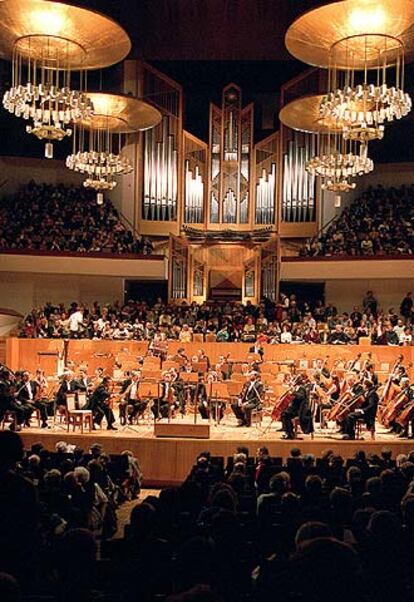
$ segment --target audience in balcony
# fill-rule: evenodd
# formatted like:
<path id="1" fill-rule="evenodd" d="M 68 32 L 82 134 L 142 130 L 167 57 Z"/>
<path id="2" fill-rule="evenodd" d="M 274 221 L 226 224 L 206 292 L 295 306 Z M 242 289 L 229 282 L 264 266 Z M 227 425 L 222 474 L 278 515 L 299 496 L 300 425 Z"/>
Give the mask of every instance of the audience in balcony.
<path id="1" fill-rule="evenodd" d="M 183 484 L 142 495 L 140 503 L 133 506 L 124 532 L 112 539 L 117 527 L 116 509 L 125 499 L 122 456 L 109 457 L 97 443 L 86 452 L 60 441 L 54 453 L 35 443 L 26 454 L 18 434 L 3 430 L 0 434 L 0 598 L 6 602 L 31 600 L 126 602 L 155 600 L 212 602 L 249 600 L 256 602 L 307 600 L 314 602 L 348 601 L 387 602 L 392 599 L 411 600 L 414 583 L 412 564 L 414 556 L 414 452 L 393 457 L 389 449 L 367 454 L 362 448 L 347 460 L 328 449 L 317 458 L 295 447 L 286 460 L 271 456 L 267 447 L 261 447 L 253 458 L 244 447 L 228 458 L 212 457 L 208 451 L 201 452 Z"/>
<path id="2" fill-rule="evenodd" d="M 32 181 L 15 195 L 0 202 L 0 250 L 35 250 L 59 254 L 60 252 L 103 253 L 117 254 L 138 253 L 151 254 L 153 245 L 149 239 L 135 236 L 123 223 L 116 209 L 107 198 L 101 206 L 97 204 L 95 192 L 83 188 L 38 184 Z"/>
<path id="3" fill-rule="evenodd" d="M 202 304 L 167 305 L 160 298 L 152 306 L 146 302 L 130 300 L 124 304 L 101 305 L 96 302 L 90 306 L 73 303 L 69 306 L 48 304 L 42 308 L 35 309 L 27 315 L 18 335 L 27 338 L 80 338 L 125 340 L 129 339 L 153 341 L 155 337 L 185 343 L 191 342 L 197 334 L 219 342 L 278 343 L 302 343 L 357 344 L 362 337 L 369 337 L 374 344 L 389 345 L 410 345 L 412 341 L 413 308 L 410 291 L 401 303 L 400 315 L 391 307 L 388 312 L 378 309 L 378 302 L 372 291 L 368 291 L 363 300 L 361 309 L 355 305 L 351 313 L 339 313 L 331 303 L 324 305 L 320 300 L 312 307 L 307 303 L 300 303 L 293 293 L 290 297 L 282 293 L 277 304 L 265 300 L 257 306 L 251 304 L 206 302 Z"/>
<path id="4" fill-rule="evenodd" d="M 361 256 L 412 255 L 414 251 L 414 185 L 397 188 L 370 187 L 348 207 L 344 209 L 340 215 L 328 228 L 319 239 L 310 239 L 300 251 L 301 256 Z"/>

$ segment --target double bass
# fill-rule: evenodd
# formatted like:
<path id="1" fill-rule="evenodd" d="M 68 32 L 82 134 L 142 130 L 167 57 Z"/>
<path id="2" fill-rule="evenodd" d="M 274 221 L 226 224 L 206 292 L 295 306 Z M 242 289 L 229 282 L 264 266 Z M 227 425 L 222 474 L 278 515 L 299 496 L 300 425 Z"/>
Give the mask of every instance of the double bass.
<path id="1" fill-rule="evenodd" d="M 395 362 L 390 372 L 384 385 L 383 384 L 384 388 L 379 402 L 378 419 L 381 424 L 383 423 L 383 419 L 387 412 L 389 404 L 392 403 L 394 395 L 391 395 L 392 389 L 396 386 L 392 384 L 395 376 L 396 371 L 402 363 L 403 357 L 404 356 L 400 355 Z M 397 386 L 397 394 L 400 392 Z"/>
<path id="2" fill-rule="evenodd" d="M 405 390 L 407 398 L 411 399 L 404 408 L 396 420 L 397 423 L 405 429 L 407 426 L 411 416 L 414 410 L 414 399 L 412 399 L 413 395 L 413 389 L 411 385 Z"/>

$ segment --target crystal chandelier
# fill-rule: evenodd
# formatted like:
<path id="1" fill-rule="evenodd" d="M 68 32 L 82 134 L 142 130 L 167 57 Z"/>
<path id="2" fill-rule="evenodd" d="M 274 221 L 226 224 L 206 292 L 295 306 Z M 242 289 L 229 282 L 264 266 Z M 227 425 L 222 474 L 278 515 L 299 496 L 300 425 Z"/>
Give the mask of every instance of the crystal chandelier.
<path id="1" fill-rule="evenodd" d="M 356 187 L 355 179 L 359 176 L 370 173 L 374 167 L 374 163 L 368 156 L 368 149 L 366 144 L 360 144 L 354 141 L 344 139 L 341 132 L 332 130 L 325 133 L 319 132 L 316 134 L 317 138 L 317 148 L 316 153 L 307 163 L 305 167 L 309 174 L 320 178 L 322 190 L 328 190 L 334 192 L 346 192 Z"/>
<path id="2" fill-rule="evenodd" d="M 38 139 L 46 141 L 45 154 L 46 158 L 53 158 L 53 141 L 59 141 L 72 134 L 71 124 L 82 119 L 89 119 L 93 113 L 93 104 L 82 88 L 86 85 L 86 74 L 80 70 L 80 90 L 71 90 L 72 65 L 81 65 L 85 59 L 84 50 L 74 42 L 45 36 L 28 36 L 16 41 L 13 52 L 12 67 L 12 87 L 4 93 L 3 104 L 7 111 L 32 123 L 25 128 L 27 132 L 35 135 Z"/>
<path id="3" fill-rule="evenodd" d="M 401 41 L 385 34 L 364 34 L 351 36 L 337 42 L 331 47 L 330 58 L 328 92 L 321 101 L 320 110 L 320 117 L 333 119 L 342 124 L 344 137 L 353 140 L 358 140 L 365 143 L 371 140 L 384 138 L 384 124 L 404 117 L 411 111 L 412 103 L 409 94 L 404 91 L 404 47 Z"/>
<path id="4" fill-rule="evenodd" d="M 74 123 L 90 119 L 93 114 L 93 103 L 86 93 L 88 70 L 103 68 L 122 60 L 128 53 L 131 46 L 129 38 L 125 31 L 111 19 L 95 11 L 52 0 L 9 0 L 0 3 L 0 20 L 1 26 L 0 55 L 12 59 L 12 86 L 4 94 L 3 105 L 10 113 L 27 121 L 26 131 L 46 142 L 45 155 L 49 158 L 53 158 L 53 143 L 72 135 Z"/>
<path id="5" fill-rule="evenodd" d="M 89 125 L 74 125 L 73 152 L 66 159 L 66 166 L 71 170 L 87 176 L 83 183 L 85 187 L 98 191 L 112 190 L 117 184 L 115 176 L 124 175 L 132 172 L 133 168 L 128 158 L 122 155 L 123 135 L 110 132 L 110 119 L 104 119 L 100 116 L 98 125 L 92 117 Z"/>
<path id="6" fill-rule="evenodd" d="M 123 151 L 127 135 L 143 129 L 149 129 L 158 123 L 162 117 L 159 111 L 150 105 L 133 97 L 100 92 L 90 94 L 95 109 L 93 115 L 88 119 L 75 124 L 74 128 L 72 153 L 66 158 L 66 166 L 72 170 L 86 176 L 83 185 L 94 190 L 98 193 L 105 191 L 113 190 L 117 184 L 116 177 L 133 172 L 133 167 Z"/>

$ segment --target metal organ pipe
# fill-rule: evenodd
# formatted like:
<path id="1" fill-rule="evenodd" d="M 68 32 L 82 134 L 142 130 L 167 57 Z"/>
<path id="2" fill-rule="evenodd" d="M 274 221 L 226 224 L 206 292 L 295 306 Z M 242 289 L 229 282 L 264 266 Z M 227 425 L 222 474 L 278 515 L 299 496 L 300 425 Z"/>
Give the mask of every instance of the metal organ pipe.
<path id="1" fill-rule="evenodd" d="M 155 130 L 145 132 L 144 167 L 144 219 L 159 221 L 171 220 L 176 218 L 177 195 L 177 151 L 174 147 L 175 135 L 169 131 L 170 125 L 168 116 L 164 116 L 161 125 Z"/>

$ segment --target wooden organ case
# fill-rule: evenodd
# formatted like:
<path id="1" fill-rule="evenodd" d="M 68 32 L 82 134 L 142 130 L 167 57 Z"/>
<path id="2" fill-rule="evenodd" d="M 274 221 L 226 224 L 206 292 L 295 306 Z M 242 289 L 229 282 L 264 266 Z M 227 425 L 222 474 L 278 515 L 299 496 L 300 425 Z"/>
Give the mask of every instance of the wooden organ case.
<path id="1" fill-rule="evenodd" d="M 306 173 L 304 167 L 312 151 L 312 139 L 284 128 L 254 143 L 254 104 L 243 106 L 241 88 L 232 82 L 223 89 L 221 105 L 209 104 L 209 142 L 201 140 L 183 128 L 183 91 L 178 84 L 152 67 L 139 61 L 129 61 L 127 89 L 153 103 L 163 114 L 162 122 L 151 131 L 140 133 L 136 147 L 138 156 L 134 191 L 135 223 L 142 234 L 151 236 L 166 249 L 169 257 L 168 285 L 170 302 L 200 302 L 211 298 L 257 302 L 264 296 L 274 300 L 278 294 L 280 248 L 284 238 L 301 238 L 316 234 L 318 214 L 318 192 L 315 183 Z M 289 97 L 291 89 L 287 84 L 282 91 L 283 98 Z"/>

